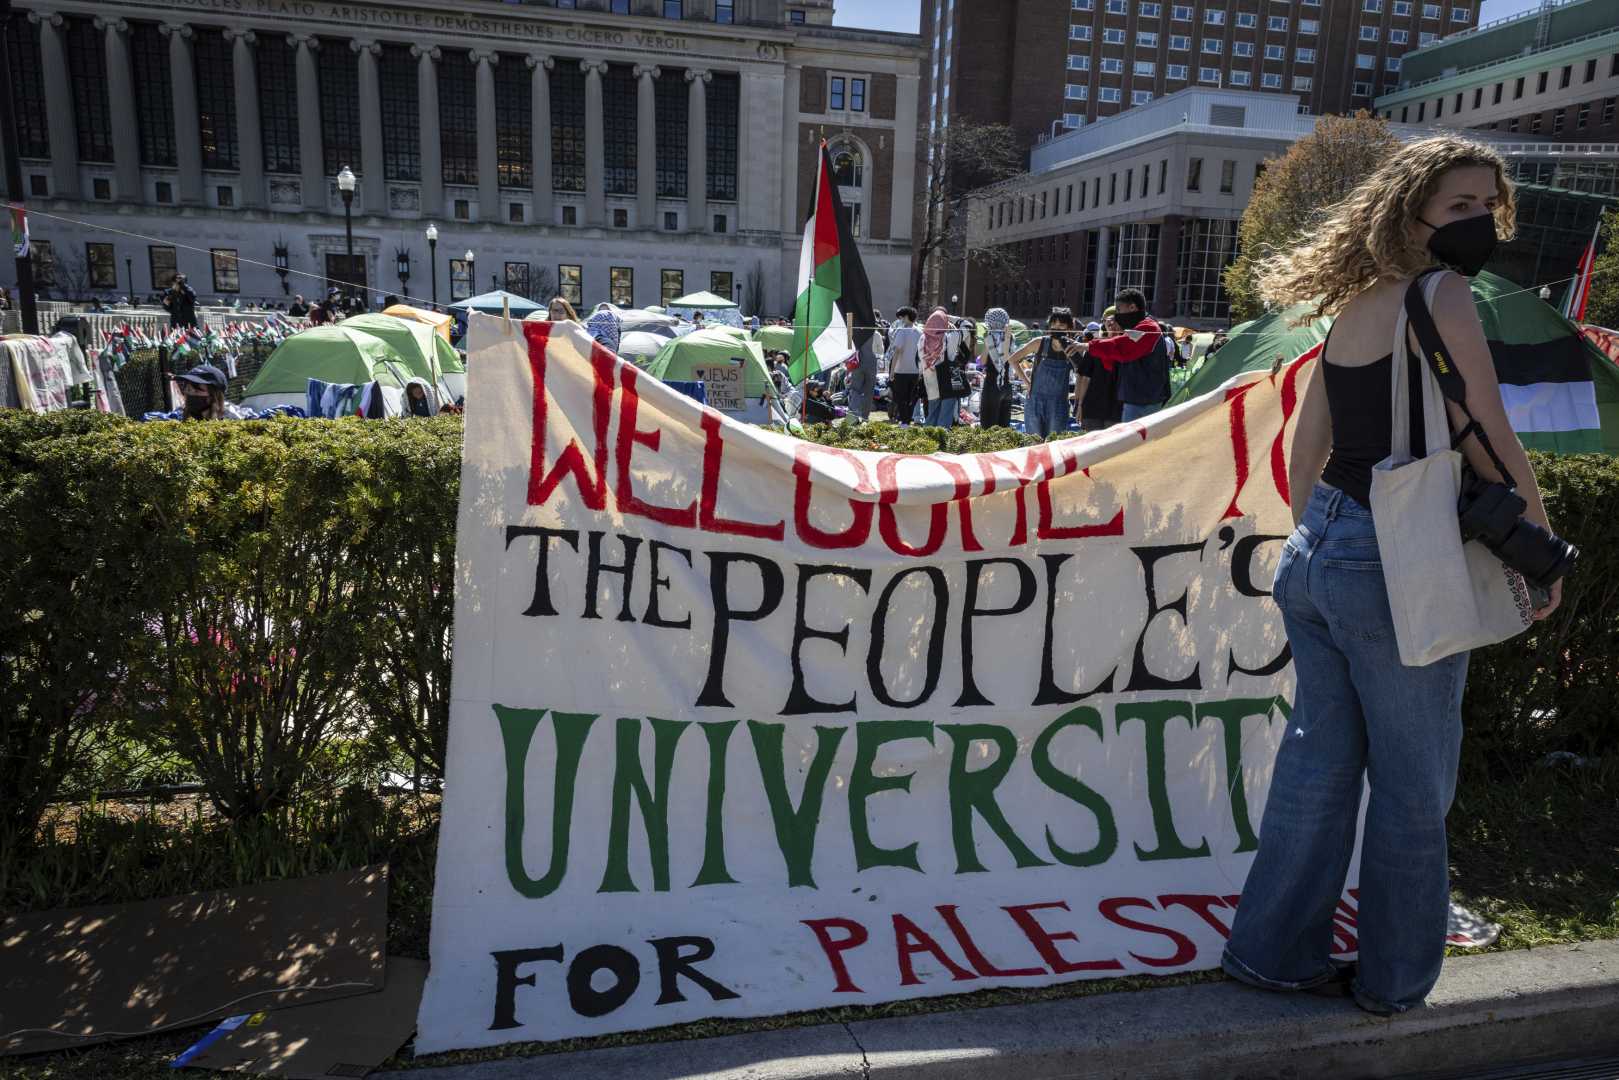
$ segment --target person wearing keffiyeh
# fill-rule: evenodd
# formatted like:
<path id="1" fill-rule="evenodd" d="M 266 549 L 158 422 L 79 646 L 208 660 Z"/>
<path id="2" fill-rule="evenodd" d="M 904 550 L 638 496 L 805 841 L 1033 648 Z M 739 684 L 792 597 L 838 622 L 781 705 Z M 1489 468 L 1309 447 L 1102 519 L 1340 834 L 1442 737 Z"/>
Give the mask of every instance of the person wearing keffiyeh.
<path id="1" fill-rule="evenodd" d="M 981 428 L 1010 427 L 1013 398 L 1013 373 L 1027 385 L 1027 380 L 1020 365 L 1007 363 L 1013 351 L 1012 337 L 1008 330 L 1010 319 L 1005 309 L 997 307 L 986 312 L 984 320 L 986 326 L 984 376 L 981 392 L 979 417 Z"/>
<path id="2" fill-rule="evenodd" d="M 586 330 L 594 340 L 617 355 L 621 338 L 622 320 L 615 310 L 607 307 L 600 308 L 590 316 L 586 325 Z"/>
<path id="3" fill-rule="evenodd" d="M 954 426 L 958 411 L 957 399 L 951 395 L 950 366 L 954 360 L 947 348 L 948 339 L 952 331 L 952 322 L 943 307 L 937 307 L 929 316 L 924 326 L 921 353 L 922 375 L 928 398 L 925 423 L 929 426 L 946 427 Z"/>

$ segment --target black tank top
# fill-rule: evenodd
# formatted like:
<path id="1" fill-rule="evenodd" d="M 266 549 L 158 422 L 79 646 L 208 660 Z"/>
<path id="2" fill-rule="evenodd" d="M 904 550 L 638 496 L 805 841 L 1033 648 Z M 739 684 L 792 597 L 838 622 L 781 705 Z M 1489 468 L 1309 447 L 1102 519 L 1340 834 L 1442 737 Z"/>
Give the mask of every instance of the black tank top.
<path id="1" fill-rule="evenodd" d="M 1332 449 L 1322 475 L 1323 482 L 1338 488 L 1369 509 L 1372 468 L 1390 455 L 1392 438 L 1391 379 L 1392 354 L 1365 366 L 1346 366 L 1327 362 L 1324 343 L 1322 360 L 1332 431 Z M 1425 429 L 1420 406 L 1420 385 L 1416 363 L 1406 365 L 1413 382 L 1411 421 L 1413 450 L 1426 446 Z"/>

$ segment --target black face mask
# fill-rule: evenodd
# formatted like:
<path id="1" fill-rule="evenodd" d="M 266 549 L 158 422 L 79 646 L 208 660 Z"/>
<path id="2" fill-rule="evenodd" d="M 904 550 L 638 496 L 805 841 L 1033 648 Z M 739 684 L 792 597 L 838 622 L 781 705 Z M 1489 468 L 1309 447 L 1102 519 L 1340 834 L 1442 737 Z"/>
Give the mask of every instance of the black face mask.
<path id="1" fill-rule="evenodd" d="M 209 397 L 197 395 L 186 395 L 184 401 L 185 415 L 189 418 L 195 418 L 200 419 L 205 417 L 209 410 L 211 402 Z"/>
<path id="2" fill-rule="evenodd" d="M 1114 316 L 1116 322 L 1124 329 L 1129 330 L 1137 326 L 1145 318 L 1145 312 L 1116 312 Z"/>
<path id="3" fill-rule="evenodd" d="M 1493 214 L 1486 213 L 1435 227 L 1419 218 L 1422 223 L 1435 230 L 1428 241 L 1428 249 L 1441 261 L 1469 278 L 1478 274 L 1489 260 L 1498 242 Z"/>

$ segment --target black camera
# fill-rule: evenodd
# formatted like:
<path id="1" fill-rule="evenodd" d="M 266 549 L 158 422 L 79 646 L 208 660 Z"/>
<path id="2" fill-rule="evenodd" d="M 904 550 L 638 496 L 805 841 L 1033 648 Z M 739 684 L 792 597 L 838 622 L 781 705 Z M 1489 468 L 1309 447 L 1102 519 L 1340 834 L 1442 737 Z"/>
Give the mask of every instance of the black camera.
<path id="1" fill-rule="evenodd" d="M 1505 484 L 1485 480 L 1468 468 L 1464 473 L 1458 507 L 1462 541 L 1478 540 L 1508 566 L 1520 573 L 1531 587 L 1544 591 L 1573 570 L 1579 556 L 1578 549 L 1545 529 L 1522 518 L 1527 505 L 1524 499 Z"/>

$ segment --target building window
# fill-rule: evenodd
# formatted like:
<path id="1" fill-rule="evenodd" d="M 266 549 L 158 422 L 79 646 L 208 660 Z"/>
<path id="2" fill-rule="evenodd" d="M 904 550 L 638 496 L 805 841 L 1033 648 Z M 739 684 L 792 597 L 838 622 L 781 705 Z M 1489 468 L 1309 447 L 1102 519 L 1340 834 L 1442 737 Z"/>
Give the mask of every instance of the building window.
<path id="1" fill-rule="evenodd" d="M 1561 134 L 1564 127 L 1565 115 L 1563 110 L 1559 110 L 1553 114 L 1553 123 L 1552 132 L 1554 135 Z"/>
<path id="2" fill-rule="evenodd" d="M 1071 10 L 1089 12 L 1094 10 L 1094 0 L 1071 0 Z"/>
<path id="3" fill-rule="evenodd" d="M 678 213 L 674 211 L 666 211 L 663 215 L 663 227 L 665 231 L 678 231 Z"/>
<path id="4" fill-rule="evenodd" d="M 90 17 L 71 17 L 66 20 L 64 34 L 78 143 L 78 157 L 82 162 L 109 162 L 113 161 L 105 49 L 102 33 Z"/>
<path id="5" fill-rule="evenodd" d="M 1218 26 L 1224 25 L 1225 19 L 1225 12 L 1220 9 L 1207 9 L 1205 12 L 1205 25 Z"/>
<path id="6" fill-rule="evenodd" d="M 1069 36 L 1070 40 L 1081 41 L 1092 41 L 1092 28 L 1088 26 L 1073 25 L 1069 27 Z"/>
<path id="7" fill-rule="evenodd" d="M 1114 74 L 1122 74 L 1123 68 L 1123 60 L 1118 58 L 1102 58 L 1100 66 L 1101 73 Z"/>
<path id="8" fill-rule="evenodd" d="M 1189 69 L 1187 65 L 1181 64 L 1170 64 L 1166 66 L 1166 79 L 1174 81 L 1187 81 Z"/>
<path id="9" fill-rule="evenodd" d="M 1151 61 L 1136 61 L 1133 66 L 1133 74 L 1138 77 L 1153 78 L 1156 74 L 1156 64 Z"/>
<path id="10" fill-rule="evenodd" d="M 1138 2 L 1137 9 L 1138 17 L 1145 18 L 1159 18 L 1161 15 L 1161 4 L 1156 2 L 1146 2 Z"/>
<path id="11" fill-rule="evenodd" d="M 738 145 L 740 79 L 737 73 L 716 73 L 708 89 L 707 104 L 707 198 L 733 202 L 737 197 Z"/>
<path id="12" fill-rule="evenodd" d="M 1522 76 L 1515 80 L 1513 99 L 1515 100 L 1520 99 L 1523 95 L 1525 80 Z"/>
<path id="13" fill-rule="evenodd" d="M 257 87 L 261 122 L 261 144 L 265 171 L 269 173 L 298 174 L 301 166 L 295 72 L 295 54 L 284 39 L 266 34 L 259 36 L 255 47 Z M 390 101 L 388 87 L 385 82 L 382 96 L 385 132 Z M 385 149 L 391 152 L 394 139 L 385 133 Z M 415 107 L 414 78 L 412 73 L 411 108 Z"/>
<path id="14" fill-rule="evenodd" d="M 734 299 L 735 292 L 734 285 L 734 277 L 732 271 L 711 271 L 709 291 L 726 299 Z"/>
<path id="15" fill-rule="evenodd" d="M 1234 188 L 1236 165 L 1234 160 L 1227 159 L 1222 161 L 1220 184 L 1220 192 L 1224 194 L 1234 194 Z"/>
<path id="16" fill-rule="evenodd" d="M 1363 12 L 1373 14 L 1381 13 L 1382 9 L 1382 0 L 1362 0 L 1362 8 Z"/>
<path id="17" fill-rule="evenodd" d="M 788 21 L 790 25 L 804 25 L 806 21 L 806 14 L 804 10 L 800 9 L 790 9 L 788 12 Z"/>
<path id="18" fill-rule="evenodd" d="M 1128 15 L 1128 7 L 1127 0 L 1105 0 L 1106 6 L 1106 11 L 1111 14 Z"/>
<path id="19" fill-rule="evenodd" d="M 1238 41 L 1233 43 L 1233 55 L 1240 58 L 1252 57 L 1254 52 L 1254 43 Z"/>
<path id="20" fill-rule="evenodd" d="M 1222 282 L 1223 269 L 1236 257 L 1238 221 L 1189 218 L 1184 221 L 1179 240 L 1176 262 L 1178 269 L 1175 310 L 1184 316 L 1213 320 L 1227 319 L 1230 313 Z"/>
<path id="21" fill-rule="evenodd" d="M 1297 48 L 1294 54 L 1296 63 L 1305 64 L 1313 64 L 1316 59 L 1316 50 L 1313 48 Z"/>
<path id="22" fill-rule="evenodd" d="M 1193 17 L 1193 8 L 1189 5 L 1178 5 L 1172 5 L 1172 19 L 1182 21 L 1191 21 Z"/>
<path id="23" fill-rule="evenodd" d="M 168 42 L 155 23 L 131 23 L 130 40 L 131 71 L 143 165 L 164 167 L 176 164 L 171 80 L 169 73 Z M 37 118 L 31 118 L 27 100 L 17 95 L 14 86 L 14 99 L 23 157 L 30 156 L 29 137 L 32 124 L 44 125 L 44 108 L 38 109 Z M 14 85 L 18 77 L 17 34 L 15 24 L 10 38 L 13 79 Z M 36 89 L 40 86 L 36 69 Z"/>
<path id="24" fill-rule="evenodd" d="M 234 206 L 234 189 L 229 185 L 218 185 L 216 188 L 216 205 L 220 207 L 230 207 Z"/>
<path id="25" fill-rule="evenodd" d="M 1464 23 L 1470 21 L 1471 16 L 1471 12 L 1469 8 L 1465 6 L 1455 6 L 1451 12 L 1451 18 L 1453 22 L 1460 22 Z"/>
<path id="26" fill-rule="evenodd" d="M 1352 94 L 1356 97 L 1370 97 L 1372 94 L 1372 84 L 1368 82 L 1354 82 L 1352 85 Z M 1281 77 L 1277 76 L 1278 86 Z M 1267 81 L 1272 77 L 1266 76 Z"/>
<path id="27" fill-rule="evenodd" d="M 1109 44 L 1123 44 L 1125 40 L 1125 32 L 1121 29 L 1108 28 L 1104 29 L 1103 36 L 1104 43 Z"/>
<path id="28" fill-rule="evenodd" d="M 614 208 L 612 211 L 612 226 L 616 228 L 627 228 L 629 224 L 627 208 Z"/>
<path id="29" fill-rule="evenodd" d="M 1089 71 L 1091 67 L 1091 59 L 1089 55 L 1071 55 L 1067 57 L 1067 65 L 1068 70 L 1082 71 Z"/>
<path id="30" fill-rule="evenodd" d="M 1589 83 L 1595 79 L 1597 63 L 1595 59 L 1587 60 L 1587 63 L 1584 72 L 1583 82 Z"/>
<path id="31" fill-rule="evenodd" d="M 853 112 L 866 112 L 866 78 L 850 78 L 849 103 L 849 110 Z"/>
<path id="32" fill-rule="evenodd" d="M 1137 47 L 1155 49 L 1158 47 L 1158 34 L 1155 32 L 1138 32 L 1136 36 L 1136 43 Z"/>
<path id="33" fill-rule="evenodd" d="M 1230 72 L 1229 79 L 1229 84 L 1234 87 L 1250 87 L 1252 80 L 1251 73 L 1247 71 L 1238 70 Z"/>
<path id="34" fill-rule="evenodd" d="M 225 249 L 215 248 L 210 250 L 210 258 L 212 270 L 213 290 L 217 293 L 235 293 L 240 291 L 237 249 Z"/>
<path id="35" fill-rule="evenodd" d="M 1120 103 L 1122 95 L 1120 88 L 1114 87 L 1102 87 L 1099 91 L 1099 100 L 1104 103 Z"/>
<path id="36" fill-rule="evenodd" d="M 193 53 L 203 168 L 227 170 L 238 168 L 237 122 L 233 73 L 232 43 L 226 40 L 222 31 L 198 29 L 194 34 Z"/>
<path id="37" fill-rule="evenodd" d="M 7 45 L 12 84 L 13 111 L 18 129 L 19 157 L 50 158 L 50 149 L 40 48 L 40 27 L 29 20 L 25 11 L 13 11 L 8 29 Z M 164 164 L 173 164 L 172 110 L 169 106 L 169 81 L 166 56 L 166 44 L 151 24 L 138 24 L 150 28 L 165 54 L 155 76 L 161 80 L 162 101 L 170 124 L 167 143 L 170 158 Z M 44 193 L 31 188 L 31 195 Z"/>
<path id="38" fill-rule="evenodd" d="M 660 304 L 665 306 L 684 295 L 684 278 L 683 271 L 676 269 L 663 269 L 660 273 Z"/>
<path id="39" fill-rule="evenodd" d="M 1359 70 L 1374 70 L 1376 66 L 1376 58 L 1375 54 L 1371 54 L 1357 53 L 1355 61 L 1355 67 Z"/>
<path id="40" fill-rule="evenodd" d="M 603 153 L 607 195 L 634 195 L 637 190 L 638 81 L 630 65 L 610 65 L 602 79 L 603 115 Z"/>
<path id="41" fill-rule="evenodd" d="M 519 202 L 515 202 L 508 205 L 508 218 L 510 223 L 516 224 L 520 224 L 524 223 L 526 217 L 525 204 Z"/>
<path id="42" fill-rule="evenodd" d="M 1375 26 L 1361 26 L 1359 29 L 1359 37 L 1361 41 L 1372 42 L 1379 40 L 1379 28 Z"/>
<path id="43" fill-rule="evenodd" d="M 550 75 L 554 191 L 583 192 L 585 188 L 585 161 L 584 74 L 576 64 L 559 63 Z"/>
<path id="44" fill-rule="evenodd" d="M 1267 24 L 1268 31 L 1285 32 L 1289 29 L 1289 21 L 1287 17 L 1273 15 L 1268 17 Z"/>
<path id="45" fill-rule="evenodd" d="M 472 294 L 472 264 L 466 260 L 452 257 L 449 261 L 450 273 L 450 298 L 452 302 L 469 298 Z"/>
<path id="46" fill-rule="evenodd" d="M 1189 36 L 1181 35 L 1172 35 L 1169 40 L 1169 46 L 1171 50 L 1182 51 L 1189 51 L 1191 47 L 1191 40 Z"/>
<path id="47" fill-rule="evenodd" d="M 1074 190 L 1074 186 L 1070 184 L 1066 186 L 1065 207 L 1064 214 L 1072 213 L 1074 208 L 1073 204 Z"/>
<path id="48" fill-rule="evenodd" d="M 1395 16 L 1400 17 L 1410 16 L 1413 10 L 1412 0 L 1394 0 L 1393 7 L 1393 12 Z"/>
<path id="49" fill-rule="evenodd" d="M 531 288 L 530 265 L 526 262 L 504 262 L 504 287 L 506 291 L 527 298 L 531 298 Z"/>
<path id="50" fill-rule="evenodd" d="M 1537 83 L 1537 94 L 1544 94 L 1547 88 L 1549 72 L 1543 71 L 1538 74 Z"/>
<path id="51" fill-rule="evenodd" d="M 1085 122 L 1085 118 L 1082 114 L 1074 113 L 1063 113 L 1063 125 L 1068 129 L 1072 130 L 1083 126 Z"/>
<path id="52" fill-rule="evenodd" d="M 1441 16 L 1441 5 L 1438 3 L 1423 3 L 1423 18 L 1427 19 L 1438 20 Z"/>
<path id="53" fill-rule="evenodd" d="M 324 175 L 334 177 L 345 164 L 354 167 L 361 163 L 357 57 L 345 39 L 322 39 L 317 56 L 323 160 Z M 446 122 L 444 126 L 446 146 L 455 136 L 455 123 Z M 440 90 L 442 104 L 447 88 L 441 73 Z M 443 69 L 450 70 L 452 57 L 446 52 Z M 445 162 L 448 169 L 449 154 L 447 149 Z"/>
<path id="54" fill-rule="evenodd" d="M 842 76 L 833 76 L 830 80 L 829 107 L 835 111 L 843 111 L 846 107 L 846 78 Z"/>
<path id="55" fill-rule="evenodd" d="M 1559 89 L 1566 89 L 1570 85 L 1572 72 L 1572 65 L 1566 65 L 1561 68 L 1560 74 Z"/>
<path id="56" fill-rule="evenodd" d="M 1218 39 L 1204 38 L 1201 43 L 1201 51 L 1205 54 L 1221 54 L 1223 46 L 1222 40 Z"/>
<path id="57" fill-rule="evenodd" d="M 87 282 L 91 289 L 114 289 L 118 287 L 116 258 L 113 243 L 86 243 Z"/>
<path id="58" fill-rule="evenodd" d="M 1619 104 L 1619 99 L 1613 98 L 1609 98 L 1604 101 L 1601 124 L 1605 127 L 1609 126 L 1614 123 L 1616 111 L 1616 104 Z"/>
<path id="59" fill-rule="evenodd" d="M 493 70 L 495 101 L 497 179 L 499 187 L 516 188 L 532 188 L 532 152 L 531 148 L 532 104 L 529 69 L 520 56 L 508 55 Z M 604 141 L 609 159 L 613 152 L 611 138 Z M 605 101 L 612 102 L 612 97 L 604 94 Z"/>
<path id="60" fill-rule="evenodd" d="M 660 197 L 685 198 L 687 193 L 687 144 L 688 92 L 679 72 L 665 71 L 660 78 L 654 81 L 656 121 L 655 135 L 657 144 L 656 167 L 656 194 Z"/>
<path id="61" fill-rule="evenodd" d="M 1301 19 L 1299 22 L 1299 33 L 1303 34 L 1316 35 L 1319 30 L 1319 20 Z"/>
<path id="62" fill-rule="evenodd" d="M 92 183 L 93 199 L 105 201 L 111 200 L 111 184 L 110 179 L 103 177 L 95 177 Z"/>
<path id="63" fill-rule="evenodd" d="M 663 12 L 663 17 L 669 19 L 683 19 L 683 0 L 663 0 L 662 8 Z"/>
<path id="64" fill-rule="evenodd" d="M 582 266 L 564 264 L 558 266 L 558 294 L 566 300 L 577 309 L 583 304 L 582 282 Z"/>
<path id="65" fill-rule="evenodd" d="M 171 246 L 153 245 L 148 247 L 150 277 L 153 289 L 159 291 L 168 289 L 172 284 L 177 271 L 176 248 Z"/>
<path id="66" fill-rule="evenodd" d="M 1189 158 L 1186 191 L 1199 192 L 1201 188 L 1201 180 L 1202 158 Z"/>
<path id="67" fill-rule="evenodd" d="M 1153 99 L 1153 95 L 1151 91 L 1141 90 L 1132 90 L 1131 101 L 1133 106 L 1137 106 L 1147 104 Z"/>
<path id="68" fill-rule="evenodd" d="M 1264 51 L 1265 60 L 1281 61 L 1285 59 L 1284 47 L 1278 45 L 1266 45 Z"/>
<path id="69" fill-rule="evenodd" d="M 1118 177 L 1116 172 L 1110 173 L 1109 182 L 1108 202 L 1111 206 L 1116 202 Z"/>
<path id="70" fill-rule="evenodd" d="M 1503 83 L 1498 83 L 1494 85 L 1492 93 L 1492 104 L 1500 104 L 1503 92 Z"/>
<path id="71" fill-rule="evenodd" d="M 630 14 L 630 0 L 612 0 L 610 7 L 612 13 L 619 14 Z"/>
<path id="72" fill-rule="evenodd" d="M 730 24 L 735 22 L 734 9 L 734 0 L 716 0 L 714 22 L 724 24 Z"/>
<path id="73" fill-rule="evenodd" d="M 442 181 L 449 184 L 475 185 L 478 181 L 477 160 L 477 118 L 475 66 L 466 51 L 445 49 L 439 62 L 438 79 Z M 328 171 L 335 169 L 328 155 Z M 327 106 L 323 89 L 322 112 Z M 563 65 L 558 64 L 557 75 L 561 76 Z"/>
<path id="74" fill-rule="evenodd" d="M 1530 118 L 1530 133 L 1537 134 L 1540 132 L 1542 124 L 1542 116 L 1537 113 Z"/>
<path id="75" fill-rule="evenodd" d="M 57 264 L 54 255 L 53 245 L 51 241 L 32 240 L 31 245 L 31 259 L 36 285 L 45 286 L 54 286 L 58 285 L 56 273 Z"/>
<path id="76" fill-rule="evenodd" d="M 379 58 L 378 71 L 385 177 L 390 180 L 420 181 L 420 137 L 417 62 L 411 57 L 409 45 L 384 44 Z M 296 143 L 296 119 L 291 130 Z M 497 86 L 497 117 L 500 111 Z M 507 132 L 502 131 L 502 146 Z"/>
<path id="77" fill-rule="evenodd" d="M 1292 88 L 1294 91 L 1307 92 L 1311 90 L 1313 86 L 1313 81 L 1312 77 L 1304 76 L 1294 76 L 1292 82 Z"/>
<path id="78" fill-rule="evenodd" d="M 610 267 L 610 280 L 609 301 L 616 306 L 627 308 L 634 307 L 633 269 L 628 267 Z"/>
<path id="79" fill-rule="evenodd" d="M 1219 84 L 1220 80 L 1220 69 L 1212 67 L 1200 67 L 1199 72 L 1199 81 L 1205 83 Z"/>
<path id="80" fill-rule="evenodd" d="M 470 201 L 467 199 L 459 198 L 454 200 L 453 205 L 453 216 L 455 220 L 466 221 L 470 220 Z"/>
<path id="81" fill-rule="evenodd" d="M 170 182 L 160 180 L 154 182 L 154 191 L 155 201 L 161 204 L 172 204 L 173 200 L 172 186 Z M 34 190 L 31 194 L 42 195 L 47 193 L 42 190 Z M 34 176 L 32 180 L 42 180 L 42 177 Z M 36 185 L 37 188 L 44 185 Z"/>
<path id="82" fill-rule="evenodd" d="M 1590 109 L 1590 103 L 1583 103 L 1578 106 L 1576 121 L 1576 130 L 1583 131 L 1587 128 Z"/>

